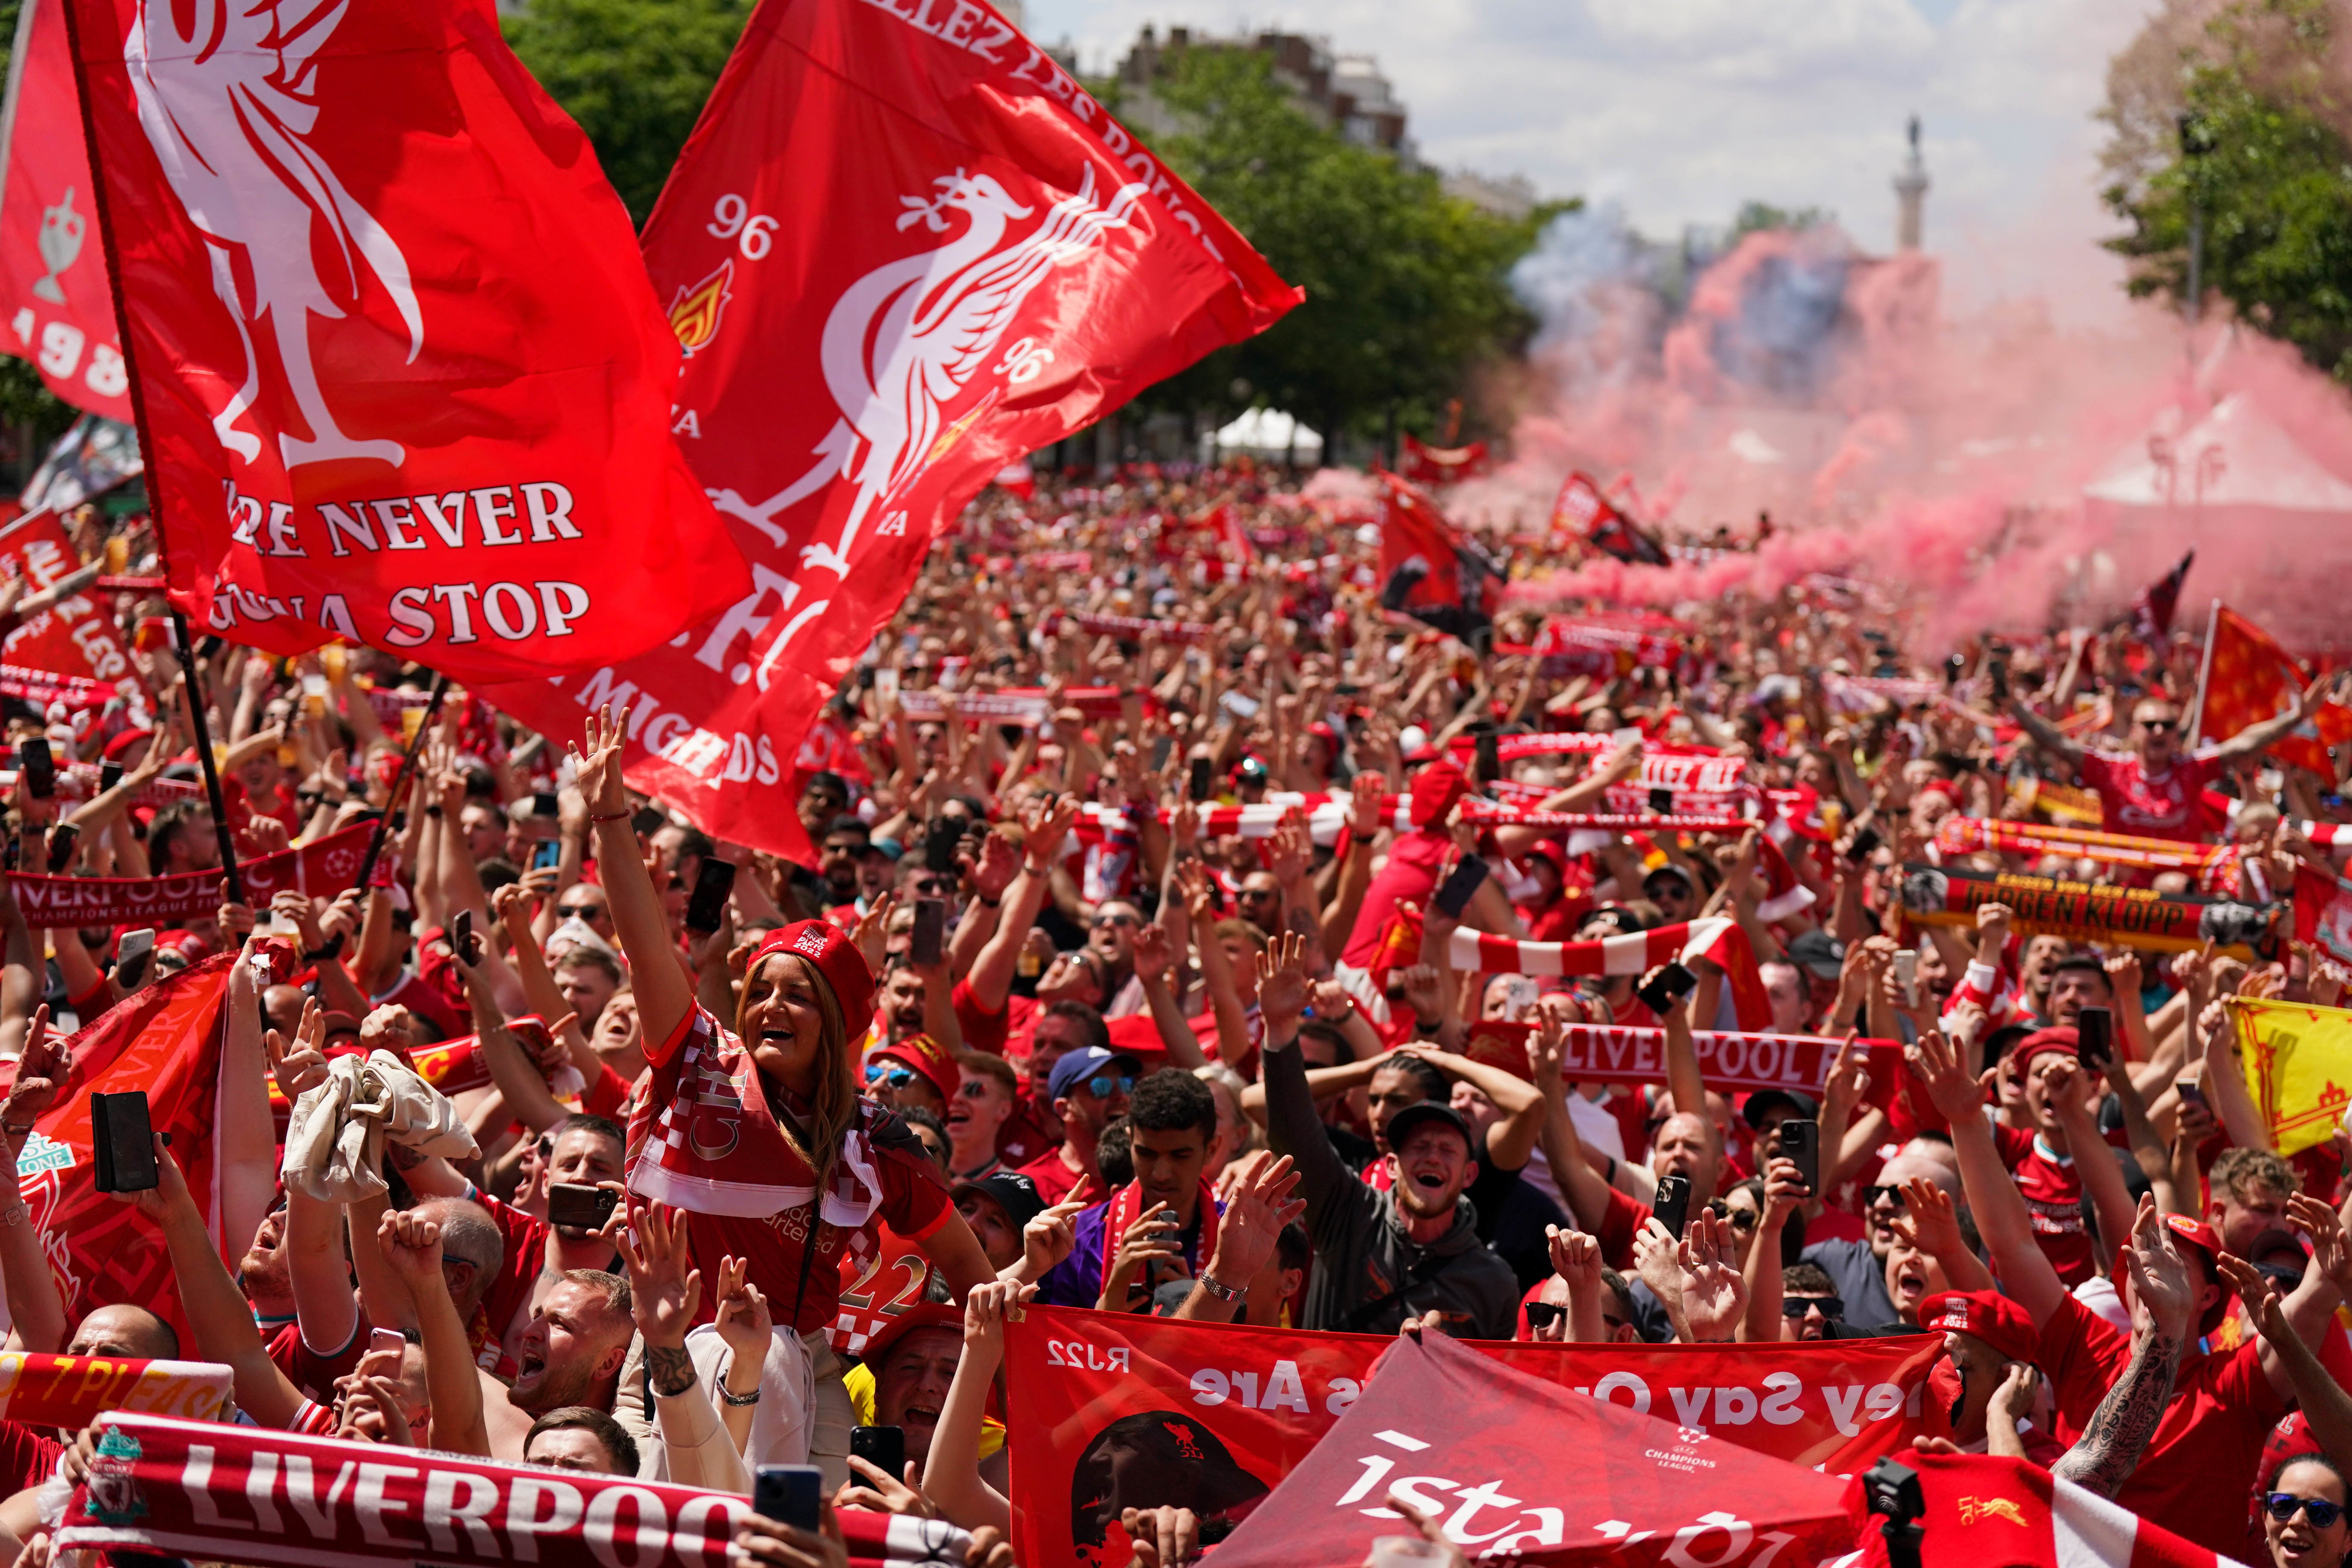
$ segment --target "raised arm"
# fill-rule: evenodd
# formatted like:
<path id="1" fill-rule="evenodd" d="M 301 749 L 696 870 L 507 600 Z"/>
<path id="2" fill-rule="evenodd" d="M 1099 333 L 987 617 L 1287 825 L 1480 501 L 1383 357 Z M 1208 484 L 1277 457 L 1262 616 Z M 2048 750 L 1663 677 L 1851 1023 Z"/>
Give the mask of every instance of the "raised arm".
<path id="1" fill-rule="evenodd" d="M 2260 752 L 2294 731 L 2320 701 L 2336 678 L 2333 673 L 2322 676 L 2308 686 L 2289 710 L 2246 728 L 2214 748 L 2213 755 L 2225 759 L 2247 755 Z"/>
<path id="2" fill-rule="evenodd" d="M 446 1452 L 488 1458 L 492 1451 L 484 1413 L 481 1389 L 467 1333 L 443 1275 L 440 1226 L 413 1212 L 386 1211 L 373 1238 L 389 1271 L 409 1293 L 417 1321 L 425 1364 L 428 1399 L 433 1412 L 433 1446 Z"/>
<path id="3" fill-rule="evenodd" d="M 2158 1217 L 2153 1200 L 2142 1199 L 2124 1257 L 2133 1285 L 2133 1332 L 2130 1362 L 2093 1415 L 2077 1442 L 2052 1468 L 2053 1475 L 2109 1498 L 2134 1471 L 2169 1401 L 2182 1353 L 2191 1337 L 2195 1296 L 2189 1271 Z"/>
<path id="4" fill-rule="evenodd" d="M 583 751 L 572 747 L 581 793 L 588 805 L 597 848 L 598 868 L 614 926 L 628 960 L 644 1036 L 648 1044 L 668 1040 L 693 1011 L 693 988 L 674 946 L 661 900 L 641 856 L 630 820 L 621 767 L 627 714 L 625 709 L 617 716 L 604 710 L 588 719 Z"/>
<path id="5" fill-rule="evenodd" d="M 2021 696 L 2012 694 L 2008 704 L 2009 712 L 2027 732 L 2040 748 L 2073 769 L 2079 767 L 2086 750 L 2082 743 L 2057 728 L 2024 701 Z"/>
<path id="6" fill-rule="evenodd" d="M 1935 1108 L 1948 1122 L 1969 1206 L 2007 1292 L 2029 1310 L 2038 1329 L 2060 1308 L 2067 1292 L 2034 1238 L 2029 1210 L 2000 1153 L 1983 1113 L 1985 1090 L 1978 1078 L 1968 1071 L 1956 1047 L 1939 1033 L 1931 1032 L 1906 1050 L 1906 1058 Z"/>
<path id="7" fill-rule="evenodd" d="M 2352 1394 L 2347 1394 L 2286 1318 L 2284 1306 L 2270 1280 L 2244 1260 L 2225 1254 L 2218 1262 L 2221 1272 L 2242 1303 L 2266 1345 L 2273 1351 L 2320 1448 L 2339 1464 L 2352 1464 Z"/>
<path id="8" fill-rule="evenodd" d="M 10 1207 L 0 1217 L 0 1285 L 13 1317 L 16 1336 L 23 1350 L 54 1353 L 63 1351 L 68 1340 L 68 1325 L 63 1302 L 43 1249 L 40 1233 L 28 1223 L 29 1215 L 17 1188 L 16 1159 L 37 1118 L 50 1110 L 71 1066 L 62 1040 L 49 1029 L 46 1006 L 35 1010 L 15 1081 L 5 1102 L 0 1102 L 0 1178 Z"/>
<path id="9" fill-rule="evenodd" d="M 1265 1045 L 1260 1074 L 1265 1086 L 1269 1147 L 1277 1154 L 1289 1154 L 1300 1177 L 1300 1189 L 1315 1216 L 1354 1180 L 1327 1137 L 1307 1081 L 1302 1056 L 1297 1047 L 1297 1026 L 1307 995 L 1304 946 L 1294 934 L 1285 932 L 1257 960 Z"/>

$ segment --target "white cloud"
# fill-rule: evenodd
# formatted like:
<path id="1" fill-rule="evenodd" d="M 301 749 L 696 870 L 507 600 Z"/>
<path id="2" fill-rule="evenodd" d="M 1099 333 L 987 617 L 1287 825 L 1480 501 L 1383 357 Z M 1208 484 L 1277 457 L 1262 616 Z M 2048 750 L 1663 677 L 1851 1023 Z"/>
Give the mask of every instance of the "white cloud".
<path id="1" fill-rule="evenodd" d="M 1947 297 L 1958 305 L 2030 292 L 2048 295 L 2062 315 L 2081 319 L 2119 307 L 2118 268 L 2095 244 L 2115 226 L 2096 203 L 2097 109 L 2106 60 L 2141 25 L 2141 6 L 2107 0 L 1276 0 L 1261 9 L 1229 0 L 1028 0 L 1029 29 L 1044 39 L 1074 38 L 1088 71 L 1110 68 L 1146 22 L 1221 34 L 1273 27 L 1327 36 L 1337 49 L 1374 54 L 1409 108 L 1411 132 L 1431 163 L 1528 176 L 1544 194 L 1619 200 L 1645 232 L 1668 237 L 1690 224 L 1721 226 L 1745 199 L 1829 207 L 1865 247 L 1891 244 L 1904 120 L 1916 111 L 1925 121 L 1928 246 L 1947 256 Z"/>

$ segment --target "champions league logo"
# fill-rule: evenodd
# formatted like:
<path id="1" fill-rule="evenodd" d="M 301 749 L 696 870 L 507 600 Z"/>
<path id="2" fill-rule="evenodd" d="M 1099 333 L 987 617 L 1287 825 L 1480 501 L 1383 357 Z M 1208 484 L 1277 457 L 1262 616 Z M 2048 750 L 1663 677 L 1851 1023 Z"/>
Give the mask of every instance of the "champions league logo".
<path id="1" fill-rule="evenodd" d="M 30 287 L 37 298 L 62 305 L 68 299 L 58 280 L 58 276 L 74 265 L 81 251 L 86 235 L 86 219 L 73 208 L 74 188 L 68 184 L 58 203 L 43 210 L 37 242 L 37 252 L 48 271 Z"/>

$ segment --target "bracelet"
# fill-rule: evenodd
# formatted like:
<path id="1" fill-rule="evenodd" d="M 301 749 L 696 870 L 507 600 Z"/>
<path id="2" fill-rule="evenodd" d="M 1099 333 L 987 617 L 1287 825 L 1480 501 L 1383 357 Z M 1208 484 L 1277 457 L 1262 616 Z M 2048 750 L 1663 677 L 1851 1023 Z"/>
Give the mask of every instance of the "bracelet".
<path id="1" fill-rule="evenodd" d="M 757 1384 L 747 1395 L 738 1396 L 729 1389 L 722 1379 L 716 1387 L 722 1401 L 730 1406 L 745 1407 L 757 1405 L 761 1400 L 761 1389 Z"/>
<path id="2" fill-rule="evenodd" d="M 1002 900 L 1001 896 L 997 898 L 992 898 L 982 895 L 975 895 L 979 903 L 987 908 L 993 910 L 1001 907 Z"/>
<path id="3" fill-rule="evenodd" d="M 626 811 L 609 814 L 591 813 L 589 818 L 593 822 L 610 822 L 626 820 L 632 814 Z"/>
<path id="4" fill-rule="evenodd" d="M 425 808 L 425 814 L 429 818 L 439 819 L 445 816 L 444 807 L 438 803 L 428 805 Z"/>
<path id="5" fill-rule="evenodd" d="M 0 1227 L 17 1228 L 26 1224 L 29 1216 L 28 1207 L 19 1200 L 11 1209 L 0 1213 Z"/>
<path id="6" fill-rule="evenodd" d="M 1223 1284 L 1204 1269 L 1194 1278 L 1197 1284 L 1217 1300 L 1229 1303 L 1240 1301 L 1247 1295 L 1248 1288 L 1234 1289 Z"/>
<path id="7" fill-rule="evenodd" d="M 316 949 L 302 952 L 299 961 L 306 964 L 314 964 L 333 960 L 340 957 L 344 949 L 348 931 L 339 931 L 333 939 Z"/>
<path id="8" fill-rule="evenodd" d="M 0 1133 L 12 1138 L 20 1138 L 27 1136 L 35 1130 L 35 1124 L 29 1123 L 20 1126 L 0 1123 Z"/>

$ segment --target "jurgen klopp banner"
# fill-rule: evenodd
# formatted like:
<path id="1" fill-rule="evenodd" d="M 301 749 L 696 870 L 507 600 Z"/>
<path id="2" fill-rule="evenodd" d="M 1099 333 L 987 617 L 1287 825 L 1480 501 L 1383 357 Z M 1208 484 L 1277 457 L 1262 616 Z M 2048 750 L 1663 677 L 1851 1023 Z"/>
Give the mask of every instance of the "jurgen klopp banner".
<path id="1" fill-rule="evenodd" d="M 749 578 L 667 428 L 678 350 L 647 284 L 627 217 L 581 133 L 506 48 L 489 0 L 331 5 L 283 0 L 66 0 L 93 131 L 100 212 L 121 297 L 148 471 L 174 596 L 212 629 L 272 652 L 297 653 L 336 635 L 415 658 L 468 683 L 575 669 L 655 646 L 740 596 Z"/>
<path id="2" fill-rule="evenodd" d="M 0 348 L 31 361 L 52 394 L 80 408 L 127 423 L 132 418 L 112 296 L 94 221 L 94 199 L 62 0 L 26 0 L 18 16 L 0 135 L 5 156 L 0 167 L 0 313 L 5 313 Z"/>
<path id="3" fill-rule="evenodd" d="M 822 705 L 904 596 L 938 527 L 1010 461 L 1064 437 L 1216 348 L 1264 330 L 1299 299 L 1234 231 L 1048 58 L 979 0 L 926 6 L 854 0 L 762 0 L 727 67 L 645 233 L 646 261 L 688 357 L 677 399 L 677 437 L 752 565 L 753 591 L 673 646 L 580 679 L 502 688 L 491 697 L 548 733 L 570 733 L 600 703 L 631 706 L 627 775 L 719 837 L 783 853 L 806 851 L 793 808 L 803 741 Z"/>
<path id="4" fill-rule="evenodd" d="M 1238 1519 L 1286 1477 L 1359 1397 L 1394 1337 L 1271 1330 L 1034 1306 L 1008 1331 L 1009 1408 L 1017 1555 L 1024 1568 L 1103 1568 L 1128 1561 L 1117 1524 L 1121 1508 L 1181 1503 L 1213 1522 Z M 1907 1451 L 1913 1436 L 1945 1434 L 1946 1414 L 1922 1394 L 1942 1342 L 1927 1336 L 1799 1344 L 1675 1346 L 1473 1342 L 1468 1347 L 1520 1372 L 1794 1464 L 1857 1472 L 1885 1453 Z"/>

